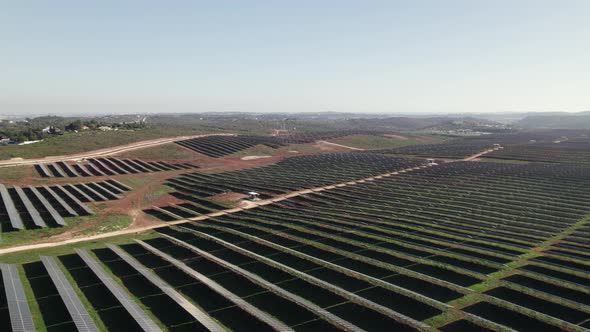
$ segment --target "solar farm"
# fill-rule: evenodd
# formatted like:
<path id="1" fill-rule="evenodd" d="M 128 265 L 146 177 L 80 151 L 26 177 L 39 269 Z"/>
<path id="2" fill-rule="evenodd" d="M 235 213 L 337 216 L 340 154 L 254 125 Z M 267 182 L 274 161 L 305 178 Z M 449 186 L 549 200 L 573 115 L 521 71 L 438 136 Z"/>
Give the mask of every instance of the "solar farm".
<path id="1" fill-rule="evenodd" d="M 172 143 L 194 153 L 195 161 L 145 160 L 114 156 L 89 158 L 83 162 L 61 161 L 33 165 L 38 183 L 27 185 L 0 185 L 0 217 L 3 233 L 63 227 L 71 217 L 92 218 L 111 209 L 133 209 L 141 227 L 66 241 L 32 243 L 33 248 L 0 249 L 0 328 L 4 331 L 582 331 L 590 331 L 590 190 L 589 143 L 586 134 L 541 133 L 454 139 L 437 144 L 418 144 L 386 149 L 345 149 L 305 152 L 252 161 L 233 157 L 258 145 L 280 151 L 328 139 L 366 133 L 344 131 L 293 136 L 215 135 L 176 141 Z M 148 181 L 161 181 L 160 187 Z"/>

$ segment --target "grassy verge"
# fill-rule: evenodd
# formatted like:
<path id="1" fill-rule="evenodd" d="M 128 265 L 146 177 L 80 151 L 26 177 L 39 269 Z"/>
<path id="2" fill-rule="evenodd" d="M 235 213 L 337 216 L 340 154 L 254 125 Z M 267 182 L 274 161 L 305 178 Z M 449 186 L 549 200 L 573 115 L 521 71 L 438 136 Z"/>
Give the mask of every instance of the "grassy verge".
<path id="1" fill-rule="evenodd" d="M 120 182 L 132 188 L 132 189 L 136 189 L 146 184 L 152 180 L 152 177 L 148 175 L 149 176 L 137 177 L 126 177 L 119 179 Z"/>
<path id="2" fill-rule="evenodd" d="M 158 146 L 152 147 L 131 151 L 118 155 L 118 157 L 123 158 L 134 158 L 146 160 L 186 160 L 195 159 L 196 153 L 189 150 L 181 147 L 173 143 Z"/>
<path id="3" fill-rule="evenodd" d="M 32 229 L 10 232 L 2 233 L 2 242 L 0 245 L 2 247 L 17 245 L 24 245 L 29 243 L 41 241 L 69 232 L 70 237 L 85 235 L 93 235 L 121 230 L 127 227 L 131 224 L 132 220 L 130 216 L 119 214 L 101 214 L 83 217 L 76 217 L 64 218 L 68 226 L 58 227 L 50 227 L 38 229 Z M 100 206 L 95 210 L 101 210 Z"/>
<path id="4" fill-rule="evenodd" d="M 51 227 L 36 229 L 29 229 L 18 231 L 2 233 L 2 242 L 0 247 L 15 245 L 20 244 L 25 244 L 30 242 L 43 240 L 59 234 L 76 228 L 83 224 L 85 219 L 80 217 L 63 218 L 67 222 L 67 226 L 52 228 Z"/>
<path id="5" fill-rule="evenodd" d="M 154 238 L 158 236 L 155 231 L 148 231 L 142 233 L 120 236 L 93 241 L 80 242 L 75 244 L 58 246 L 50 248 L 32 250 L 1 255 L 0 258 L 0 262 L 14 264 L 22 264 L 39 260 L 39 256 L 59 256 L 74 253 L 74 248 L 77 248 L 89 250 L 105 247 L 105 243 L 120 244 L 132 243 L 134 239 L 147 239 Z"/>
<path id="6" fill-rule="evenodd" d="M 6 167 L 0 168 L 0 178 L 3 183 L 10 182 L 14 182 L 19 181 L 25 178 L 31 171 L 31 167 L 27 166 L 19 166 L 15 167 Z M 0 150 L 2 149 L 0 146 Z"/>
<path id="7" fill-rule="evenodd" d="M 245 156 L 253 156 L 272 155 L 276 154 L 279 149 L 275 149 L 268 147 L 264 145 L 258 145 L 247 149 L 235 152 L 232 156 L 240 157 Z"/>

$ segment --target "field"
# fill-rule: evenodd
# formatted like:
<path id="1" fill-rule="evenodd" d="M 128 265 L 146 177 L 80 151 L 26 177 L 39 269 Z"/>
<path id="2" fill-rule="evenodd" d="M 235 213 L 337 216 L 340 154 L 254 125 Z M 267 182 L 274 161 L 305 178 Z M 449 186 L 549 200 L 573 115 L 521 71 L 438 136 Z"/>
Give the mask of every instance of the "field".
<path id="1" fill-rule="evenodd" d="M 38 331 L 58 331 L 75 328 L 82 321 L 95 330 L 242 331 L 436 331 L 585 331 L 590 325 L 590 171 L 583 159 L 548 155 L 552 160 L 536 160 L 531 153 L 509 149 L 522 145 L 527 136 L 446 142 L 364 151 L 318 153 L 274 159 L 268 165 L 239 161 L 244 169 L 226 170 L 206 163 L 236 163 L 244 152 L 279 142 L 278 138 L 235 137 L 188 143 L 199 157 L 199 168 L 171 172 L 131 173 L 126 158 L 148 158 L 152 152 L 102 161 L 127 171 L 113 179 L 84 186 L 78 181 L 70 188 L 54 192 L 69 204 L 73 197 L 98 211 L 109 210 L 113 219 L 105 220 L 102 226 L 119 230 L 134 222 L 120 212 L 129 207 L 140 208 L 153 217 L 139 233 L 31 251 L 21 251 L 0 256 L 5 270 L 17 269 L 18 279 L 2 273 L 0 295 L 20 285 L 27 299 L 19 320 L 11 320 L 16 308 L 0 296 L 0 321 L 22 324 L 29 316 Z M 50 212 L 29 187 L 23 194 L 9 187 L 7 193 L 26 227 L 34 221 L 23 200 L 27 196 L 44 221 Z M 293 140 L 308 147 L 313 143 L 300 143 L 310 137 L 333 141 L 353 139 L 364 133 L 310 134 Z M 93 203 L 83 199 L 99 199 L 105 186 L 119 188 L 121 196 Z M 246 197 L 255 191 L 259 200 L 241 200 L 236 208 L 227 209 L 231 202 L 222 200 Z M 271 150 L 295 149 L 285 139 Z M 8 208 L 0 216 L 6 225 L 12 222 Z M 493 162 L 493 157 L 516 153 L 502 162 Z M 48 199 L 54 196 L 43 187 L 39 194 Z M 33 230 L 22 230 L 23 237 L 31 237 Z M 474 158 L 483 152 L 486 163 Z M 430 158 L 437 159 L 437 164 L 427 163 Z M 63 205 L 57 214 L 68 212 Z M 48 204 L 61 203 L 54 197 Z"/>
<path id="2" fill-rule="evenodd" d="M 131 151 L 118 155 L 119 158 L 137 159 L 156 160 L 189 160 L 195 157 L 194 153 L 175 144 L 167 144 L 154 147 Z"/>
<path id="3" fill-rule="evenodd" d="M 362 149 L 379 149 L 394 148 L 411 145 L 420 144 L 420 137 L 394 135 L 388 136 L 366 135 L 350 135 L 329 140 L 329 142 Z"/>
<path id="4" fill-rule="evenodd" d="M 9 182 L 13 182 L 18 181 L 23 179 L 27 176 L 30 169 L 26 167 L 6 167 L 4 168 L 0 168 L 0 178 L 4 183 Z"/>
<path id="5" fill-rule="evenodd" d="M 93 131 L 74 133 L 68 133 L 61 136 L 56 136 L 34 144 L 28 145 L 12 145 L 0 146 L 0 160 L 15 158 L 38 158 L 48 156 L 59 156 L 95 150 L 147 140 L 166 137 L 172 137 L 186 135 L 195 135 L 202 134 L 203 130 L 179 129 L 141 129 L 143 130 L 129 131 L 120 130 L 118 131 Z"/>

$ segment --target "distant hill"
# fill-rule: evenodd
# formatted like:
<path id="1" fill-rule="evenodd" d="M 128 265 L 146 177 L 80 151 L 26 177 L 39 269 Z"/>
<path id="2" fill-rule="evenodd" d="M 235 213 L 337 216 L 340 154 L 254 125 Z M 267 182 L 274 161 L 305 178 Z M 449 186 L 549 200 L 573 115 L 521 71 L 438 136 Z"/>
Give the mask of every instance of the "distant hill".
<path id="1" fill-rule="evenodd" d="M 348 124 L 356 128 L 365 128 L 389 130 L 421 130 L 444 131 L 464 129 L 469 129 L 475 131 L 491 131 L 503 126 L 497 122 L 469 117 L 456 118 L 446 117 L 432 117 L 424 118 L 402 117 L 391 117 L 387 118 L 376 118 L 352 119 L 348 120 Z"/>
<path id="2" fill-rule="evenodd" d="M 559 115 L 530 115 L 517 122 L 517 125 L 524 128 L 536 128 L 559 129 L 590 129 L 590 111 L 583 112 L 572 114 L 563 113 Z"/>
<path id="3" fill-rule="evenodd" d="M 387 118 L 372 118 L 352 119 L 348 120 L 349 124 L 355 127 L 379 128 L 401 130 L 415 130 L 433 126 L 449 120 L 448 118 L 421 118 L 399 117 L 391 117 Z"/>

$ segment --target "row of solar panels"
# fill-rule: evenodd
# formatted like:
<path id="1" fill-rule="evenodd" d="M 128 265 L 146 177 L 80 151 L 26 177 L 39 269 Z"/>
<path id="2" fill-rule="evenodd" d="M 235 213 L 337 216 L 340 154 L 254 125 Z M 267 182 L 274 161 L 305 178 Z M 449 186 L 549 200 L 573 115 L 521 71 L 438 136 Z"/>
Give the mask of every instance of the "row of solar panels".
<path id="1" fill-rule="evenodd" d="M 3 292 L 0 288 L 0 298 L 4 296 L 10 317 L 10 328 L 15 332 L 32 332 L 36 331 L 29 306 L 19 274 L 15 265 L 7 264 L 0 264 Z M 53 257 L 42 256 L 41 261 L 52 283 L 55 287 L 69 314 L 77 330 L 91 332 L 99 330 L 74 289 Z M 96 276 L 115 297 L 144 331 L 162 331 L 154 321 L 148 315 L 119 284 L 115 282 L 94 258 L 85 251 L 76 249 L 77 254 L 83 260 Z"/>
<path id="2" fill-rule="evenodd" d="M 164 280 L 160 275 L 144 265 L 129 253 L 114 245 L 106 244 L 115 255 L 136 272 L 140 279 L 145 278 L 150 288 L 155 287 L 167 298 L 182 309 L 202 326 L 199 331 L 223 332 L 227 330 L 206 311 L 185 298 L 182 294 Z M 47 275 L 49 282 L 48 286 L 54 287 L 70 318 L 75 330 L 93 332 L 99 329 L 78 294 L 55 258 L 47 256 L 41 256 L 41 269 L 35 268 L 37 277 L 41 275 Z M 89 269 L 92 276 L 86 275 L 91 278 L 97 278 L 106 289 L 120 304 L 141 330 L 149 332 L 163 331 L 154 320 L 134 299 L 130 293 L 119 284 L 94 256 L 82 249 L 74 249 L 77 255 Z M 163 252 L 140 240 L 135 241 L 151 253 L 169 261 L 174 266 L 196 279 L 206 287 L 221 295 L 224 299 L 270 326 L 274 331 L 293 331 L 288 326 L 246 301 L 236 294 L 204 275 L 191 269 L 182 262 L 175 259 Z M 35 331 L 35 326 L 17 269 L 15 265 L 0 264 L 4 288 L 6 295 L 12 331 L 24 331 L 31 332 Z M 351 327 L 350 331 L 358 330 Z M 183 329 L 182 324 L 178 330 Z"/>
<path id="3" fill-rule="evenodd" d="M 113 179 L 109 179 L 101 182 L 93 182 L 59 185 L 32 187 L 34 186 L 7 188 L 0 183 L 0 220 L 4 230 L 18 230 L 49 227 L 65 226 L 64 217 L 89 215 L 95 213 L 84 203 L 120 199 L 120 195 L 131 188 Z"/>
<path id="4" fill-rule="evenodd" d="M 44 163 L 36 164 L 35 168 L 41 177 L 75 177 L 106 176 L 145 173 L 178 170 L 198 168 L 198 166 L 190 164 L 184 163 L 173 164 L 164 162 L 158 162 L 144 161 L 136 159 L 100 158 L 90 158 L 87 164 L 77 163 L 71 165 L 63 161 L 51 163 Z"/>

